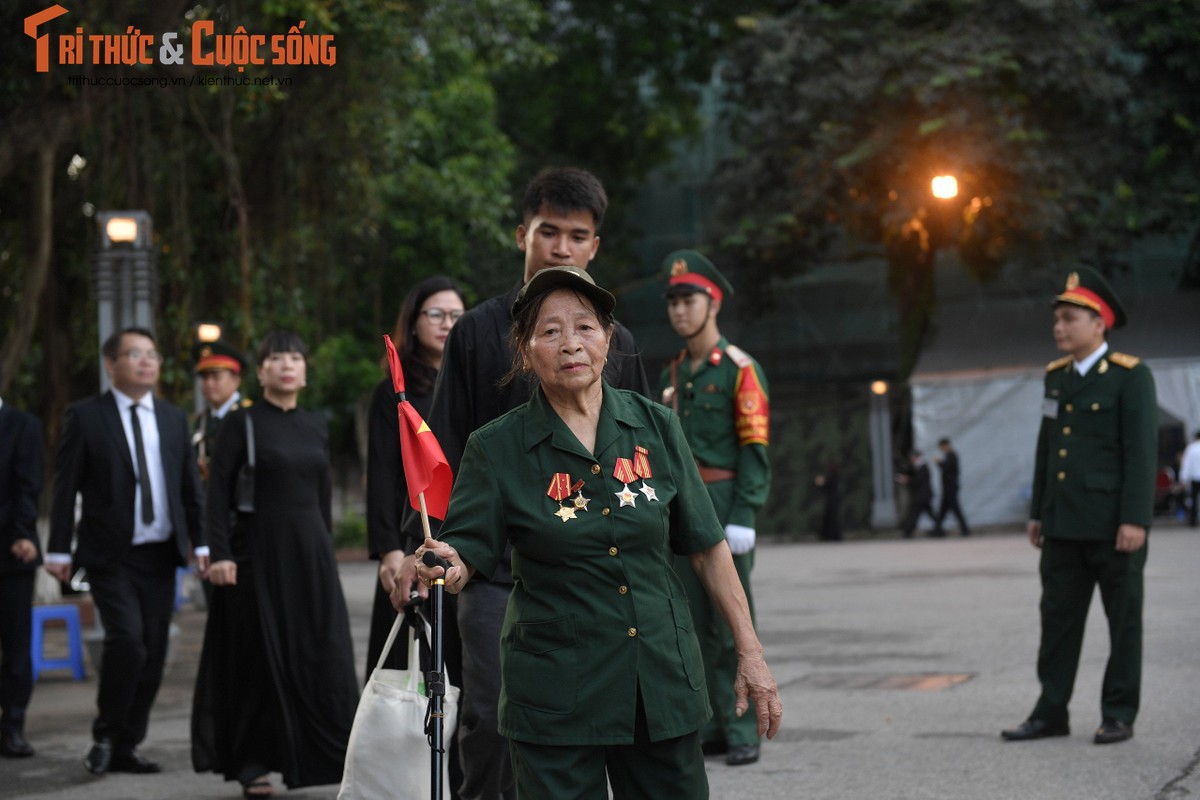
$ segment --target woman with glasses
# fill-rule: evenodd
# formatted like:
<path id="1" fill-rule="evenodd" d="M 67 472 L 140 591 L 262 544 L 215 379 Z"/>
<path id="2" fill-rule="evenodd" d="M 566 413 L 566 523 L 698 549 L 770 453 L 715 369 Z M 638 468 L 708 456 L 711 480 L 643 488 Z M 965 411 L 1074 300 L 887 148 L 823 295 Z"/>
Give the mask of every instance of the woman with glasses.
<path id="1" fill-rule="evenodd" d="M 277 330 L 264 337 L 257 354 L 262 401 L 231 413 L 219 432 L 210 467 L 207 502 L 207 529 L 211 550 L 210 580 L 214 586 L 193 702 L 192 761 L 197 772 L 213 771 L 242 784 L 244 797 L 266 797 L 274 793 L 267 773 L 279 772 L 288 788 L 339 783 L 358 696 L 348 615 L 335 561 L 331 520 L 331 483 L 327 424 L 322 416 L 297 407 L 298 396 L 307 382 L 307 348 L 296 334 Z M 244 467 L 252 464 L 252 478 L 246 481 Z"/>
<path id="2" fill-rule="evenodd" d="M 372 613 L 365 673 L 368 677 L 375 666 L 397 613 L 388 598 L 397 583 L 411 586 L 416 572 L 411 554 L 421 542 L 405 543 L 401 523 L 404 514 L 414 513 L 410 507 L 400 451 L 397 404 L 390 375 L 378 384 L 372 398 L 369 419 L 367 486 L 367 521 L 370 556 L 380 562 Z M 445 276 L 434 276 L 417 283 L 405 298 L 392 336 L 404 370 L 406 397 L 423 418 L 427 418 L 445 344 L 451 330 L 464 311 L 463 295 L 455 283 Z M 447 657 L 454 680 L 459 681 L 457 632 L 452 604 L 446 608 Z M 385 667 L 405 668 L 406 648 L 395 646 Z"/>

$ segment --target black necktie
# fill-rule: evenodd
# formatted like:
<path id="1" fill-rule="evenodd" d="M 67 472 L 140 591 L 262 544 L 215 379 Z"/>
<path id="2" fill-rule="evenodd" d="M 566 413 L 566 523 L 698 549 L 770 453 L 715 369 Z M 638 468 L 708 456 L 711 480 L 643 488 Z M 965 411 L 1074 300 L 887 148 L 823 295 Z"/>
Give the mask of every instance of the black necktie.
<path id="1" fill-rule="evenodd" d="M 137 411 L 139 405 L 135 404 L 130 406 L 131 420 L 136 454 L 139 486 L 141 490 L 141 513 L 143 523 L 148 525 L 154 521 L 153 499 L 146 458 L 143 436 Z"/>

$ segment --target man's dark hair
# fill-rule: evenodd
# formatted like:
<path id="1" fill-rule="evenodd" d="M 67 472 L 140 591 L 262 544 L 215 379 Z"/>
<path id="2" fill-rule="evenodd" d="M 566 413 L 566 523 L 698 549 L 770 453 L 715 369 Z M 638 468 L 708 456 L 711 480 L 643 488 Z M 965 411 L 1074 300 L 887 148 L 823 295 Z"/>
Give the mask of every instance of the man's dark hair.
<path id="1" fill-rule="evenodd" d="M 102 355 L 109 361 L 116 361 L 120 354 L 119 351 L 121 339 L 127 334 L 134 334 L 146 337 L 153 342 L 156 341 L 153 333 L 149 330 L 145 328 L 134 326 L 130 326 L 115 332 L 105 339 L 101 348 Z"/>
<path id="2" fill-rule="evenodd" d="M 608 204 L 606 192 L 598 178 L 585 170 L 573 167 L 545 168 L 533 178 L 526 188 L 522 205 L 523 219 L 526 224 L 545 207 L 561 212 L 589 211 L 593 216 L 596 231 L 600 231 Z"/>
<path id="3" fill-rule="evenodd" d="M 938 447 L 945 445 L 950 445 L 950 439 L 947 437 L 943 437 L 938 440 Z"/>

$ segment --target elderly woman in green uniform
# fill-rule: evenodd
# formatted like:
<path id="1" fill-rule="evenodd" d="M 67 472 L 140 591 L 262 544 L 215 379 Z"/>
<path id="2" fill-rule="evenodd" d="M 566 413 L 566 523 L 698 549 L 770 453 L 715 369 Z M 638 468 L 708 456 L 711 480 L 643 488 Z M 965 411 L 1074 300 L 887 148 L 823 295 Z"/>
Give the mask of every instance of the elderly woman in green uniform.
<path id="1" fill-rule="evenodd" d="M 709 794 L 698 731 L 711 714 L 699 650 L 685 593 L 671 566 L 672 553 L 685 554 L 732 630 L 737 647 L 736 710 L 744 714 L 753 698 L 760 732 L 772 737 L 781 725 L 782 707 L 721 528 L 678 423 L 669 410 L 635 394 L 611 388 L 600 378 L 613 328 L 614 298 L 581 269 L 559 266 L 538 272 L 518 294 L 513 311 L 514 372 L 532 372 L 540 387 L 527 404 L 477 430 L 468 441 L 440 540 L 427 539 L 418 556 L 429 550 L 450 562 L 450 568 L 419 566 L 419 576 L 427 581 L 443 575 L 448 591 L 459 592 L 476 571 L 489 575 L 511 541 L 514 582 L 501 637 L 500 731 L 511 741 L 518 793 L 522 799 L 605 798 L 610 784 L 615 797 L 705 798 Z"/>

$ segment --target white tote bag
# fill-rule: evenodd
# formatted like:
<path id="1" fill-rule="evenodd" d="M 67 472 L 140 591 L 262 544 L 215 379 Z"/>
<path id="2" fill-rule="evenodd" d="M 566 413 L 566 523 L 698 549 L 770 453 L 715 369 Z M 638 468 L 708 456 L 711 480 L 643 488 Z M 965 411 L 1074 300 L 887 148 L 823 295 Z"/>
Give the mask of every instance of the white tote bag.
<path id="1" fill-rule="evenodd" d="M 423 694 L 423 677 L 419 667 L 418 636 L 414 633 L 409 642 L 408 670 L 386 669 L 382 667 L 402 626 L 403 616 L 398 614 L 380 657 L 360 698 L 349 741 L 338 800 L 430 800 L 432 795 L 431 750 L 425 731 L 425 718 L 430 699 Z M 443 754 L 442 779 L 445 797 L 449 797 L 448 752 L 457 723 L 460 689 L 450 685 L 450 675 L 444 675 L 445 683 L 443 741 L 447 752 Z M 428 640 L 431 635 L 427 622 L 424 632 Z"/>

